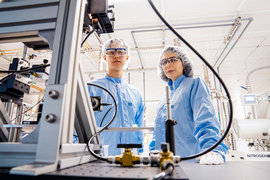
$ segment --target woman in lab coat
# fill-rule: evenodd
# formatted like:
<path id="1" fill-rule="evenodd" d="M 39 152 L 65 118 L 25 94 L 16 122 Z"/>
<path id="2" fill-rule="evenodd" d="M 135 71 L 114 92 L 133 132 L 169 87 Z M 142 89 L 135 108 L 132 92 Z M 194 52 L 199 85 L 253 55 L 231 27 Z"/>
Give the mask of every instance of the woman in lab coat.
<path id="1" fill-rule="evenodd" d="M 158 70 L 160 78 L 169 84 L 170 89 L 171 109 L 172 119 L 178 122 L 174 127 L 175 135 L 175 154 L 184 157 L 196 154 L 209 148 L 221 138 L 220 131 L 220 125 L 216 117 L 213 107 L 211 103 L 209 90 L 203 80 L 199 77 L 195 78 L 193 76 L 193 63 L 188 54 L 183 48 L 176 46 L 164 47 L 160 56 Z M 155 128 L 152 141 L 150 144 L 150 150 L 160 149 L 161 143 L 165 141 L 165 120 L 167 119 L 166 110 L 166 98 L 165 93 L 160 100 L 157 109 L 157 116 L 155 120 Z M 225 160 L 225 155 L 229 148 L 224 144 L 222 143 L 210 152 L 200 158 L 200 164 L 222 164 Z"/>

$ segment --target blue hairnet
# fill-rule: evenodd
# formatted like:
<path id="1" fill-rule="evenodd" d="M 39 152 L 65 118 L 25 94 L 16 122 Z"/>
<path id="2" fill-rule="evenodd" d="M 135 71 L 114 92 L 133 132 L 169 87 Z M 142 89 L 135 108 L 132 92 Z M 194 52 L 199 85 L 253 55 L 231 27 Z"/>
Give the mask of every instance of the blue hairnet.
<path id="1" fill-rule="evenodd" d="M 162 80 L 166 81 L 164 82 L 169 82 L 170 80 L 165 74 L 162 67 L 161 67 L 160 63 L 162 59 L 163 54 L 167 52 L 171 52 L 177 55 L 181 58 L 184 69 L 183 72 L 186 76 L 187 77 L 193 77 L 193 68 L 194 62 L 191 60 L 187 51 L 181 47 L 177 46 L 168 46 L 164 48 L 160 55 L 160 57 L 158 63 L 158 70 L 157 68 L 158 73 Z"/>

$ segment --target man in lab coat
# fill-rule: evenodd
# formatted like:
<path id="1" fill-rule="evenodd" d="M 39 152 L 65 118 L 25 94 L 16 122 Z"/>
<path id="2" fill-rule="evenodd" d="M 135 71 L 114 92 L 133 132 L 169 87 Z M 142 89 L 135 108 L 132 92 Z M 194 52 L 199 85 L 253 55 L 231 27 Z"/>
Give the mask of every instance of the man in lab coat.
<path id="1" fill-rule="evenodd" d="M 120 38 L 113 38 L 104 43 L 102 48 L 103 56 L 104 61 L 108 64 L 108 70 L 107 74 L 103 78 L 91 81 L 90 83 L 96 84 L 101 86 L 109 90 L 114 96 L 118 106 L 117 113 L 116 117 L 113 122 L 109 127 L 143 127 L 143 118 L 144 108 L 141 96 L 138 89 L 124 81 L 123 76 L 123 72 L 124 66 L 128 63 L 129 59 L 129 53 L 130 49 L 128 44 Z M 103 145 L 109 145 L 108 148 L 109 148 L 108 155 L 120 155 L 121 153 L 120 149 L 117 148 L 117 144 L 142 144 L 143 140 L 143 132 L 106 132 L 106 130 L 100 134 L 100 140 Z M 104 117 L 110 107 L 108 106 L 103 106 L 103 110 L 100 112 L 95 111 L 95 116 L 97 127 L 104 127 L 112 118 L 114 114 L 114 108 Z M 100 88 L 94 86 L 88 85 L 90 96 L 101 96 L 103 103 L 114 104 L 113 100 L 109 94 Z M 137 151 L 142 153 L 142 148 Z"/>

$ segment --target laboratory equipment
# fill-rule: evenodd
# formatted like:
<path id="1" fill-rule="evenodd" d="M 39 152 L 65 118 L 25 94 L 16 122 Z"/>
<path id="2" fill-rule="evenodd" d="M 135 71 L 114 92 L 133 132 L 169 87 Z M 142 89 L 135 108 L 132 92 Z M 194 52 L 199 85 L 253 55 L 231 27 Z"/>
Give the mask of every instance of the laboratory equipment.
<path id="1" fill-rule="evenodd" d="M 230 155 L 233 160 L 237 160 L 264 161 L 269 161 L 270 159 L 270 119 L 234 119 L 233 122 L 233 127 L 234 135 L 236 143 L 236 150 L 230 151 Z"/>
<path id="2" fill-rule="evenodd" d="M 77 1 L 65 0 L 44 0 L 36 1 L 13 1 L 0 3 L 0 43 L 19 42 L 25 42 L 25 45 L 34 49 L 48 48 L 52 49 L 52 57 L 50 73 L 45 93 L 45 100 L 42 112 L 43 115 L 37 127 L 27 137 L 25 143 L 0 143 L 0 167 L 12 167 L 9 173 L 14 174 L 37 175 L 59 169 L 61 169 L 95 160 L 87 151 L 85 142 L 96 132 L 96 126 L 91 103 L 85 83 L 83 72 L 79 62 L 79 57 L 80 43 L 82 39 L 83 25 L 86 3 L 82 0 Z M 91 145 L 95 152 L 100 150 L 99 139 L 97 136 Z M 74 125 L 81 144 L 72 144 Z M 106 18 L 103 12 L 103 16 L 95 18 L 95 23 L 99 23 Z M 99 34 L 106 32 L 106 26 L 100 26 Z M 92 21 L 86 26 L 93 25 Z M 87 7 L 92 3 L 89 0 Z"/>
<path id="3" fill-rule="evenodd" d="M 0 4 L 0 17 L 4 17 L 2 13 L 4 12 L 6 18 L 3 22 L 1 18 L 0 35 L 6 39 L 0 39 L 2 43 L 14 41 L 14 35 L 24 42 L 25 39 L 30 43 L 24 43 L 33 49 L 44 48 L 44 44 L 38 45 L 40 40 L 53 50 L 50 75 L 46 89 L 44 106 L 42 112 L 44 115 L 40 123 L 35 130 L 38 135 L 35 143 L 27 144 L 0 144 L 0 154 L 1 166 L 10 167 L 20 166 L 11 169 L 10 173 L 14 174 L 37 175 L 56 170 L 65 168 L 87 162 L 95 159 L 85 151 L 85 144 L 71 145 L 74 124 L 80 140 L 82 143 L 86 143 L 91 136 L 97 132 L 90 100 L 83 79 L 83 73 L 78 60 L 81 36 L 84 12 L 85 1 L 57 0 L 52 0 L 48 1 L 42 0 L 40 1 L 13 1 Z M 95 150 L 100 150 L 98 136 L 94 139 L 94 143 L 89 145 Z M 13 156 L 5 157 L 8 152 L 16 157 L 16 163 L 12 157 Z M 44 17 L 40 12 L 46 12 L 47 16 Z M 101 20 L 100 29 L 105 27 Z M 22 12 L 26 13 L 24 17 L 19 16 Z M 2 24 L 9 25 L 13 27 L 7 27 Z M 51 133 L 46 133 L 49 128 Z M 36 45 L 31 44 L 30 42 L 36 43 Z M 163 152 L 167 152 L 165 147 Z M 24 158 L 27 153 L 28 158 Z M 194 156 L 188 158 L 196 158 Z M 39 21 L 39 24 L 34 24 Z"/>
<path id="4" fill-rule="evenodd" d="M 258 104 L 258 102 L 256 94 L 243 94 L 242 97 L 242 102 L 243 106 L 256 105 Z"/>

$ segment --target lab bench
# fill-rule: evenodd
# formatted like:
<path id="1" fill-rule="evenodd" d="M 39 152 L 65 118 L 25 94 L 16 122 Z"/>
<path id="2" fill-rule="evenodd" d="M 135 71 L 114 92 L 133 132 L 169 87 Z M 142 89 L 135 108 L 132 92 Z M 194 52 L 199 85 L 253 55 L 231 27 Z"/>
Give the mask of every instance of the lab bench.
<path id="1" fill-rule="evenodd" d="M 3 180 L 9 179 L 8 180 L 18 179 L 23 180 L 49 180 L 57 180 L 61 179 L 70 180 L 80 180 L 84 179 L 99 180 L 105 179 L 136 180 L 145 180 L 149 178 L 153 178 L 156 174 L 160 173 L 159 167 L 152 167 L 144 165 L 136 165 L 132 167 L 123 167 L 119 165 L 97 162 L 87 163 L 80 165 L 52 172 L 37 176 L 9 175 L 9 168 L 0 168 L 0 179 Z M 234 180 L 238 179 L 253 180 L 257 179 L 260 180 L 269 180 L 270 176 L 270 161 L 229 161 L 221 165 L 200 165 L 196 162 L 186 162 L 184 161 L 176 165 L 173 175 L 165 178 L 167 180 L 171 179 L 174 180 L 178 179 L 183 180 L 207 180 L 211 179 L 226 180 Z"/>

